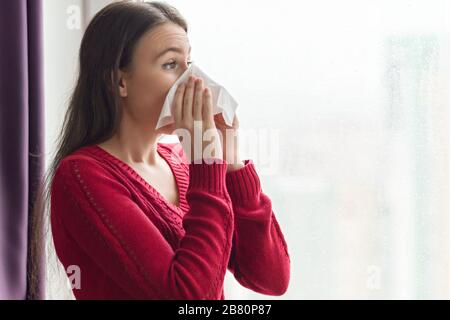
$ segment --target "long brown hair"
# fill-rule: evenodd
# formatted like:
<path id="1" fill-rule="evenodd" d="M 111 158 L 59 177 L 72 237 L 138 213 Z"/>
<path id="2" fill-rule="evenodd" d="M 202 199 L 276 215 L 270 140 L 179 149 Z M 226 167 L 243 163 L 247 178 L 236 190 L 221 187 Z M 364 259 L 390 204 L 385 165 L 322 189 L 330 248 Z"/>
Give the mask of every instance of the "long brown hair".
<path id="1" fill-rule="evenodd" d="M 163 2 L 156 1 L 150 2 L 117 1 L 106 6 L 95 15 L 87 27 L 82 39 L 79 54 L 79 69 L 78 78 L 67 109 L 58 139 L 55 154 L 45 175 L 36 200 L 33 209 L 28 268 L 28 286 L 27 299 L 36 299 L 39 295 L 38 281 L 43 272 L 39 268 L 39 261 L 45 254 L 44 248 L 40 245 L 42 236 L 51 243 L 48 254 L 54 252 L 49 218 L 50 212 L 51 181 L 61 160 L 65 157 L 81 147 L 93 144 L 97 144 L 109 139 L 116 131 L 121 119 L 121 111 L 120 98 L 118 90 L 119 78 L 119 70 L 128 70 L 131 66 L 134 49 L 138 41 L 144 34 L 157 26 L 168 22 L 177 24 L 187 32 L 188 28 L 186 21 L 175 8 Z"/>

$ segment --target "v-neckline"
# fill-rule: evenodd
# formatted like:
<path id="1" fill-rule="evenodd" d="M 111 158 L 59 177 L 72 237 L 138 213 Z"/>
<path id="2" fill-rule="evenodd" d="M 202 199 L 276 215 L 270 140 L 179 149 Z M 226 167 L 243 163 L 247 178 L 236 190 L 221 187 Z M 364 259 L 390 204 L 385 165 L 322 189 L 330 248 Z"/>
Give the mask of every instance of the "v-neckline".
<path id="1" fill-rule="evenodd" d="M 181 203 L 182 195 L 180 185 L 181 187 L 180 178 L 176 171 L 173 167 L 173 163 L 169 160 L 172 157 L 166 157 L 165 150 L 163 146 L 159 143 L 157 143 L 157 151 L 160 156 L 165 160 L 169 167 L 174 177 L 178 194 L 178 205 L 176 205 L 167 200 L 158 190 L 149 183 L 133 168 L 128 164 L 101 147 L 96 144 L 91 145 L 97 150 L 98 150 L 110 160 L 126 170 L 130 173 L 137 178 L 137 180 L 144 184 L 145 187 L 162 202 L 172 209 L 176 211 L 182 211 Z"/>

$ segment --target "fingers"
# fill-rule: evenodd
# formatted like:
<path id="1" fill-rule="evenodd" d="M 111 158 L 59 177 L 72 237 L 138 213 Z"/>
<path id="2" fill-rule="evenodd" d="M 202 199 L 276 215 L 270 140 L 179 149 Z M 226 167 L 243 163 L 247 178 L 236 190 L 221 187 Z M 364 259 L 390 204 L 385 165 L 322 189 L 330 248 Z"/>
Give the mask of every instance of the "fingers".
<path id="1" fill-rule="evenodd" d="M 182 145 L 191 163 L 195 155 L 192 154 L 193 149 L 201 152 L 197 157 L 204 157 L 203 150 L 209 148 L 211 138 L 207 139 L 203 141 L 205 135 L 210 136 L 212 135 L 215 145 L 212 149 L 214 152 L 213 157 L 222 158 L 222 148 L 220 139 L 216 139 L 219 135 L 214 122 L 213 111 L 212 92 L 207 86 L 205 89 L 203 79 L 190 76 L 188 82 L 179 85 L 176 92 L 174 100 L 174 116 L 176 124 L 176 129 L 183 129 L 184 134 L 190 135 L 190 139 L 186 139 L 186 143 L 184 143 L 184 135 L 178 134 Z M 193 148 L 193 143 L 198 140 L 193 135 L 200 135 L 201 146 Z M 202 121 L 201 132 L 196 132 L 195 121 Z M 214 132 L 209 131 L 214 130 Z"/>
<path id="2" fill-rule="evenodd" d="M 188 82 L 185 94 L 184 95 L 183 106 L 184 104 L 182 115 L 182 119 L 191 122 L 188 120 L 192 119 L 192 112 L 193 106 L 192 106 L 194 98 L 194 90 L 195 88 L 194 77 L 190 76 Z"/>
<path id="3" fill-rule="evenodd" d="M 212 97 L 212 96 L 211 92 L 209 88 L 204 88 L 206 89 L 202 91 L 204 92 L 203 101 L 204 105 L 203 106 L 203 120 L 208 123 L 211 121 L 214 122 L 213 116 Z"/>
<path id="4" fill-rule="evenodd" d="M 181 122 L 182 118 L 183 99 L 185 91 L 186 85 L 183 83 L 178 86 L 178 87 L 175 94 L 174 103 L 175 103 L 174 108 L 174 119 L 177 124 Z"/>
<path id="5" fill-rule="evenodd" d="M 197 78 L 193 76 L 190 76 L 187 82 L 179 85 L 175 94 L 174 103 L 175 103 L 174 110 L 174 115 L 175 121 L 179 123 L 183 120 L 185 122 L 189 122 L 193 120 L 199 121 L 203 120 L 203 115 L 204 101 L 206 96 L 205 91 L 204 83 L 202 78 Z"/>
<path id="6" fill-rule="evenodd" d="M 194 109 L 193 113 L 194 121 L 201 121 L 202 119 L 203 99 L 203 80 L 200 78 L 196 80 L 195 96 L 194 101 Z"/>

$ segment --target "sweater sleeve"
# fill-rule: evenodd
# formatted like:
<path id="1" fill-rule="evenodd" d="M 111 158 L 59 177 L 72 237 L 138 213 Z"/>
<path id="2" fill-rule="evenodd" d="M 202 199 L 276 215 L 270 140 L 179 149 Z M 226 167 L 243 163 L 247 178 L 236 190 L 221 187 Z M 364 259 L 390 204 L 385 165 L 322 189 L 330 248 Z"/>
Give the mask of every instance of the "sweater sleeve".
<path id="1" fill-rule="evenodd" d="M 125 291 L 132 297 L 138 299 L 219 299 L 231 250 L 234 218 L 230 199 L 226 189 L 226 163 L 205 163 L 189 165 L 190 174 L 189 185 L 186 196 L 191 209 L 185 215 L 182 222 L 186 232 L 180 242 L 180 246 L 174 251 L 156 227 L 132 199 L 128 189 L 94 159 L 81 157 L 66 159 L 61 162 L 55 175 L 52 190 L 52 212 L 66 231 L 89 257 Z"/>
<path id="2" fill-rule="evenodd" d="M 256 292 L 268 295 L 283 295 L 287 290 L 290 277 L 290 259 L 287 246 L 279 225 L 273 212 L 270 198 L 261 191 L 261 185 L 252 160 L 245 160 L 245 167 L 226 173 L 226 185 L 231 199 L 235 218 L 234 225 L 233 245 L 228 268 L 241 285 Z"/>

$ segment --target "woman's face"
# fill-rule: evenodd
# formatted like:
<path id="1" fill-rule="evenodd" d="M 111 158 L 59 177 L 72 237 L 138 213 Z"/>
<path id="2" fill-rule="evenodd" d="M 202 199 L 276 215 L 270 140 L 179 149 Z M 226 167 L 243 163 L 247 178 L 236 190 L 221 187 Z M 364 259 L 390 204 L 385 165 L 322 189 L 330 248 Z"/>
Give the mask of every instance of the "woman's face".
<path id="1" fill-rule="evenodd" d="M 182 75 L 189 66 L 190 60 L 190 44 L 186 33 L 182 27 L 172 23 L 166 23 L 155 28 L 143 35 L 136 45 L 132 61 L 131 70 L 127 73 L 122 73 L 122 83 L 120 91 L 123 100 L 124 112 L 135 121 L 147 128 L 155 128 L 166 97 L 170 89 L 178 78 Z M 158 133 L 171 134 L 175 128 L 173 124 L 158 129 Z"/>

